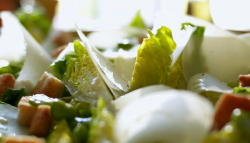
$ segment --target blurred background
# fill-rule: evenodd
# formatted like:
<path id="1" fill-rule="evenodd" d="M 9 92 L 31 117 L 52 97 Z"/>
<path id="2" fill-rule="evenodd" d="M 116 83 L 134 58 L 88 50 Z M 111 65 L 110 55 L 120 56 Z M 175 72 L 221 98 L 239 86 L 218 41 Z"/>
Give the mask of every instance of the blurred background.
<path id="1" fill-rule="evenodd" d="M 207 21 L 212 22 L 209 5 L 209 0 L 0 0 L 0 11 L 10 11 L 15 14 L 23 25 L 43 47 L 59 47 L 73 41 L 78 36 L 75 32 L 75 22 L 87 36 L 90 32 L 96 31 L 114 29 L 123 27 L 129 23 L 139 9 L 143 19 L 148 28 L 152 28 L 153 24 L 153 20 L 157 11 L 160 10 L 166 11 L 172 13 L 192 15 L 193 16 Z M 1 27 L 1 20 L 0 25 Z"/>

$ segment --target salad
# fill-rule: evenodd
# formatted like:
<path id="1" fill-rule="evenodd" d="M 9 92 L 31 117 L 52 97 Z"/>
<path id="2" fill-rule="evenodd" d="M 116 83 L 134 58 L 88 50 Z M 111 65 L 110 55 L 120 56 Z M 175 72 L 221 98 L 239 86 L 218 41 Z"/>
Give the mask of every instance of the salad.
<path id="1" fill-rule="evenodd" d="M 0 54 L 0 129 L 1 137 L 0 142 L 5 143 L 11 142 L 52 143 L 145 143 L 240 143 L 249 142 L 250 107 L 249 90 L 250 83 L 249 68 L 249 48 L 248 35 L 237 35 L 221 29 L 207 22 L 188 16 L 178 16 L 160 11 L 154 21 L 154 25 L 151 30 L 147 28 L 138 12 L 130 24 L 122 30 L 98 32 L 85 36 L 76 23 L 76 30 L 80 39 L 70 42 L 63 51 L 54 59 L 46 52 L 20 23 L 14 15 L 8 12 L 2 12 L 0 15 L 3 22 L 0 38 L 0 47 L 6 54 Z M 5 50 L 10 47 L 25 52 L 11 58 Z M 119 39 L 107 41 L 99 39 L 95 37 L 104 38 L 105 33 L 118 34 Z M 18 45 L 12 42 L 11 36 L 16 33 L 19 37 Z M 17 30 L 12 30 L 12 25 Z M 106 42 L 102 47 L 102 42 Z"/>

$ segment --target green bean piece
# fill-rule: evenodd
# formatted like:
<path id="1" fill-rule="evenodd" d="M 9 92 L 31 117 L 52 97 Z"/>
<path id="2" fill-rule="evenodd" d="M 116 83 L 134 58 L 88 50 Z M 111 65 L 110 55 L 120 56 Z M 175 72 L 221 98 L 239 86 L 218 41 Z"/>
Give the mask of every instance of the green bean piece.
<path id="1" fill-rule="evenodd" d="M 88 138 L 88 130 L 85 124 L 82 123 L 78 123 L 76 127 L 74 128 L 72 134 L 73 132 L 73 141 L 76 143 L 86 143 Z"/>
<path id="2" fill-rule="evenodd" d="M 58 120 L 64 119 L 69 120 L 71 120 L 75 118 L 76 114 L 76 109 L 70 104 L 63 102 L 65 101 L 60 100 L 57 102 L 52 102 L 51 107 L 51 113 L 54 118 Z"/>

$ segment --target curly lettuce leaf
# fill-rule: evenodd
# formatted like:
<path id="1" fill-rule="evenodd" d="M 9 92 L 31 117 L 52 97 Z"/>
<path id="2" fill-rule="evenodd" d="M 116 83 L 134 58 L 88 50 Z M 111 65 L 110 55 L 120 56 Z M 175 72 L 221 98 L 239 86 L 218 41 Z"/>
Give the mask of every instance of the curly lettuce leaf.
<path id="1" fill-rule="evenodd" d="M 147 29 L 147 27 L 145 23 L 140 14 L 140 10 L 138 10 L 135 16 L 129 26 L 130 27 L 134 27 L 143 29 Z"/>
<path id="2" fill-rule="evenodd" d="M 19 90 L 9 89 L 5 90 L 3 94 L 1 96 L 0 101 L 5 102 L 3 103 L 7 103 L 13 106 L 17 106 L 18 103 L 23 96 L 26 96 L 26 92 L 24 88 L 23 88 Z"/>
<path id="3" fill-rule="evenodd" d="M 157 30 L 157 34 L 155 36 L 149 29 L 148 31 L 150 38 L 144 40 L 141 46 L 139 47 L 134 70 L 133 73 L 131 83 L 131 87 L 130 89 L 131 91 L 139 88 L 151 85 L 161 84 L 168 85 L 169 79 L 169 75 L 168 75 L 170 71 L 172 60 L 172 54 L 176 47 L 176 43 L 174 41 L 172 37 L 172 33 L 170 29 L 164 26 L 161 27 L 161 28 Z"/>
<path id="4" fill-rule="evenodd" d="M 92 112 L 92 119 L 90 125 L 89 138 L 88 143 L 93 143 L 110 142 L 114 142 L 113 137 L 113 136 L 114 116 L 106 109 L 106 106 L 104 101 L 101 97 L 100 99 L 99 97 L 97 105 L 97 109 L 93 109 Z"/>

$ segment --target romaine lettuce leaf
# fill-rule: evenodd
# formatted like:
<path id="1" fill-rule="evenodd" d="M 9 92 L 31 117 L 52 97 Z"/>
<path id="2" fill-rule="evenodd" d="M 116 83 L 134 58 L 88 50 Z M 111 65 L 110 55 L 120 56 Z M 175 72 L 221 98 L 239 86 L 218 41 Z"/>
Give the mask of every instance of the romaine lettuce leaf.
<path id="1" fill-rule="evenodd" d="M 139 47 L 134 70 L 133 73 L 131 82 L 131 86 L 130 90 L 132 91 L 139 88 L 151 85 L 160 84 L 168 85 L 168 81 L 169 79 L 168 75 L 170 71 L 172 60 L 172 54 L 176 47 L 176 43 L 174 41 L 172 37 L 172 33 L 170 29 L 164 26 L 163 26 L 159 29 L 158 30 L 156 35 L 154 35 L 149 29 L 148 31 L 150 38 L 144 40 L 141 46 Z"/>
<path id="2" fill-rule="evenodd" d="M 47 36 L 49 32 L 51 24 L 49 20 L 46 16 L 45 11 L 38 7 L 34 8 L 33 7 L 33 11 L 31 13 L 27 13 L 23 8 L 21 8 L 16 11 L 15 10 L 15 15 L 16 15 L 20 22 L 31 34 L 39 43 L 42 43 L 43 41 Z"/>
<path id="3" fill-rule="evenodd" d="M 134 27 L 144 29 L 148 28 L 147 27 L 140 14 L 140 10 L 138 10 L 134 18 L 130 24 L 129 27 Z"/>
<path id="4" fill-rule="evenodd" d="M 182 54 L 181 54 L 172 68 L 169 74 L 169 86 L 176 89 L 186 89 L 187 87 L 187 81 L 185 79 L 182 68 Z"/>
<path id="5" fill-rule="evenodd" d="M 103 79 L 115 98 L 117 98 L 123 95 L 127 92 L 129 91 L 130 80 L 127 80 L 123 75 L 125 74 L 120 69 L 116 68 L 114 64 L 103 55 L 97 48 L 92 45 L 89 40 L 79 29 L 76 24 L 77 33 L 83 42 L 82 44 L 85 46 L 88 53 L 92 61 L 99 73 L 102 78 Z"/>
<path id="6" fill-rule="evenodd" d="M 96 103 L 99 96 L 103 96 L 103 97 L 106 103 L 110 102 L 113 98 L 111 94 L 100 76 L 91 59 L 86 49 L 81 45 L 80 41 L 76 41 L 75 40 L 74 45 L 70 44 L 68 46 L 65 50 L 69 52 L 68 54 L 64 52 L 64 56 L 59 55 L 61 59 L 59 59 L 50 66 L 53 70 L 55 76 L 64 81 L 65 85 L 72 96 L 74 96 L 77 101 L 85 102 L 89 103 L 94 104 Z M 71 52 L 72 45 L 74 50 L 72 51 Z"/>
<path id="7" fill-rule="evenodd" d="M 1 96 L 0 101 L 7 103 L 13 106 L 17 106 L 18 103 L 23 96 L 26 96 L 26 92 L 24 88 L 23 88 L 19 90 L 9 89 L 5 90 L 3 94 Z"/>

